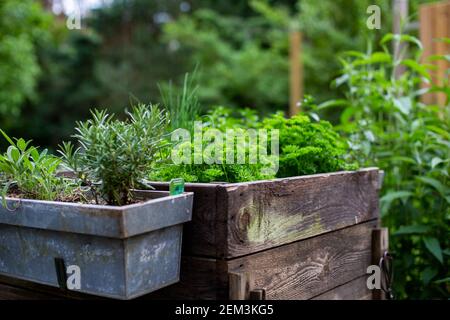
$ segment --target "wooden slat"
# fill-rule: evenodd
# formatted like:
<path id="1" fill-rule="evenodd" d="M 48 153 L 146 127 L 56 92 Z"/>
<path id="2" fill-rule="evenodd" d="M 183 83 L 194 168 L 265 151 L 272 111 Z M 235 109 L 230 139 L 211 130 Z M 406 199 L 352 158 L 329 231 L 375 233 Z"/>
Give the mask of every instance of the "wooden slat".
<path id="1" fill-rule="evenodd" d="M 302 98 L 303 94 L 303 74 L 302 51 L 302 36 L 301 32 L 297 31 L 293 31 L 290 35 L 290 98 L 289 115 L 292 116 L 300 112 L 300 106 L 297 104 L 301 103 Z"/>
<path id="2" fill-rule="evenodd" d="M 408 0 L 393 0 L 393 34 L 399 34 L 403 33 L 402 26 L 406 21 L 408 16 L 409 9 L 409 5 Z M 402 57 L 402 53 L 404 55 L 408 48 L 408 43 L 395 41 L 394 40 L 393 47 L 395 61 Z M 398 65 L 395 69 L 395 77 L 396 79 L 400 78 L 402 74 L 404 74 L 406 67 L 403 65 Z"/>
<path id="3" fill-rule="evenodd" d="M 183 257 L 181 263 L 181 269 L 180 282 L 157 291 L 143 297 L 140 299 L 172 299 L 191 300 L 195 299 L 208 300 L 224 300 L 229 298 L 228 287 L 228 270 L 225 261 L 219 260 L 196 257 Z"/>
<path id="4" fill-rule="evenodd" d="M 424 49 L 422 59 L 422 63 L 428 63 L 428 58 L 432 55 L 433 49 L 433 44 L 432 37 L 433 33 L 432 14 L 433 9 L 429 6 L 421 6 L 419 12 L 420 29 L 419 30 L 420 39 L 422 43 Z M 434 95 L 429 93 L 422 96 L 422 102 L 427 103 L 425 104 L 430 104 L 434 103 Z M 429 84 L 424 83 L 421 87 L 429 87 Z"/>
<path id="5" fill-rule="evenodd" d="M 229 300 L 248 300 L 250 297 L 250 293 L 252 282 L 251 273 L 236 273 L 232 272 L 228 274 L 229 286 Z"/>
<path id="6" fill-rule="evenodd" d="M 223 221 L 224 217 L 217 216 L 217 203 L 216 196 L 218 184 L 192 183 L 185 184 L 185 191 L 190 192 L 194 192 L 194 197 L 192 217 L 192 221 L 184 224 L 183 237 L 183 252 L 185 255 L 192 254 L 203 256 L 216 257 L 221 255 L 216 250 L 220 249 L 217 244 L 220 240 L 219 238 L 224 236 L 224 231 L 219 229 L 227 222 Z M 151 185 L 160 190 L 169 190 L 169 183 L 158 183 L 156 182 Z"/>
<path id="7" fill-rule="evenodd" d="M 229 261 L 228 266 L 230 272 L 245 273 L 252 273 L 253 279 L 253 288 L 265 288 L 267 300 L 276 299 L 309 299 L 352 280 L 356 277 L 365 275 L 367 267 L 371 264 L 371 229 L 378 225 L 375 220 L 324 235 L 301 241 L 248 256 Z"/>
<path id="8" fill-rule="evenodd" d="M 185 225 L 183 241 L 183 254 L 188 255 L 230 259 L 290 243 L 373 219 L 378 217 L 378 203 L 379 171 L 376 167 L 353 172 L 340 172 L 253 182 L 229 184 L 186 184 L 186 191 L 194 191 L 194 205 L 192 221 Z M 168 189 L 168 183 L 155 183 L 154 186 L 159 189 Z"/>
<path id="9" fill-rule="evenodd" d="M 342 285 L 332 289 L 331 290 L 312 298 L 312 300 L 372 300 L 372 292 L 367 287 L 367 276 L 362 276 Z"/>
<path id="10" fill-rule="evenodd" d="M 435 10 L 435 37 L 438 39 L 445 38 L 445 37 L 449 38 L 450 34 L 448 30 L 450 23 L 450 18 L 448 14 L 448 8 L 450 8 L 450 0 L 449 2 L 436 5 Z M 443 80 L 447 77 L 446 74 L 449 65 L 444 59 L 436 61 L 437 68 L 436 81 L 439 86 L 443 86 Z M 450 46 L 444 42 L 440 41 L 436 41 L 435 46 L 436 54 L 443 55 L 450 54 Z M 437 105 L 444 106 L 446 102 L 446 95 L 443 93 L 437 93 L 436 95 Z"/>
<path id="11" fill-rule="evenodd" d="M 182 261 L 180 282 L 140 298 L 141 299 L 195 299 L 224 300 L 230 298 L 244 298 L 257 297 L 271 299 L 309 299 L 328 292 L 335 288 L 346 284 L 355 278 L 366 275 L 367 266 L 371 264 L 372 256 L 372 241 L 371 230 L 378 225 L 377 219 L 361 224 L 261 252 L 228 261 L 195 257 L 183 257 Z M 26 289 L 27 293 L 21 298 L 27 298 L 29 291 L 37 292 L 36 296 L 47 294 L 61 298 L 92 299 L 97 297 L 65 291 L 54 288 L 14 279 L 6 280 L 0 277 L 0 283 L 19 288 Z M 345 290 L 347 299 L 360 298 L 359 289 Z M 230 274 L 244 275 L 241 280 L 230 284 Z M 232 291 L 241 293 L 234 295 Z M 236 286 L 238 282 L 243 285 Z"/>
<path id="12" fill-rule="evenodd" d="M 29 290 L 24 289 L 3 284 L 0 284 L 0 300 L 53 300 L 58 298 L 56 296 L 50 295 L 40 293 L 35 291 Z"/>
<path id="13" fill-rule="evenodd" d="M 424 47 L 423 58 L 423 62 L 429 63 L 428 58 L 433 55 L 445 55 L 450 53 L 450 45 L 434 40 L 441 38 L 450 38 L 450 1 L 444 1 L 444 2 L 425 4 L 421 5 L 419 10 L 420 30 L 420 39 Z M 432 74 L 432 82 L 439 85 L 442 85 L 442 81 L 446 76 L 446 70 L 450 67 L 449 63 L 443 60 L 431 62 L 436 68 L 436 70 L 431 72 Z M 422 96 L 422 102 L 429 104 L 437 104 L 443 106 L 445 105 L 446 96 L 442 93 L 430 93 Z M 423 83 L 423 87 L 427 87 L 429 86 Z"/>
<path id="14" fill-rule="evenodd" d="M 365 170 L 352 173 L 341 173 L 317 175 L 306 177 L 289 178 L 284 180 L 219 186 L 218 189 L 226 189 L 225 199 L 218 198 L 219 201 L 224 200 L 228 217 L 227 230 L 227 243 L 216 243 L 219 248 L 225 246 L 223 256 L 227 258 L 233 258 L 253 253 L 314 236 L 373 219 L 378 217 L 378 194 L 379 174 L 378 170 Z"/>
<path id="15" fill-rule="evenodd" d="M 74 299 L 78 300 L 83 299 L 93 300 L 106 299 L 106 298 L 99 297 L 87 294 L 80 293 L 75 291 L 63 290 L 50 286 L 40 284 L 28 281 L 4 276 L 0 274 L 0 300 L 7 299 L 3 296 L 9 291 L 4 288 L 11 288 L 8 290 L 14 290 L 15 294 L 14 300 L 26 300 L 31 299 L 34 297 L 41 300 L 46 299 Z"/>

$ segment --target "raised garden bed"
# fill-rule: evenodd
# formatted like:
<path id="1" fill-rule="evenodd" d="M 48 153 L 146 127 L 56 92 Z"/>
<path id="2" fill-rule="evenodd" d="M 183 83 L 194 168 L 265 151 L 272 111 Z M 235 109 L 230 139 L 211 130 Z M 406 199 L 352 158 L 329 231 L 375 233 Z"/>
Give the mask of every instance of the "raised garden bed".
<path id="1" fill-rule="evenodd" d="M 194 192 L 193 220 L 186 224 L 184 231 L 180 282 L 141 297 L 145 299 L 369 299 L 381 296 L 379 291 L 372 292 L 366 288 L 366 270 L 369 265 L 376 264 L 387 244 L 374 243 L 380 240 L 378 196 L 382 175 L 376 167 L 349 172 L 341 172 L 244 183 L 186 184 L 186 191 Z M 52 290 L 34 285 L 33 289 L 55 296 L 66 296 L 78 298 L 90 298 L 87 296 Z M 14 288 L 21 287 L 27 292 L 31 289 L 22 283 L 12 282 L 3 277 L 0 282 L 7 283 Z M 167 183 L 155 183 L 156 188 L 163 190 L 169 188 Z"/>
<path id="2" fill-rule="evenodd" d="M 372 297 L 366 286 L 366 268 L 373 263 L 377 264 L 381 246 L 373 244 L 372 234 L 379 226 L 378 194 L 382 176 L 376 167 L 352 172 L 340 172 L 245 183 L 221 184 L 186 184 L 186 190 L 194 192 L 194 208 L 192 222 L 187 224 L 184 241 L 181 282 L 150 295 L 156 298 L 205 299 L 250 298 L 250 296 L 271 299 L 307 299 L 325 297 L 344 297 L 349 300 Z M 167 189 L 167 184 L 156 184 L 159 189 Z"/>

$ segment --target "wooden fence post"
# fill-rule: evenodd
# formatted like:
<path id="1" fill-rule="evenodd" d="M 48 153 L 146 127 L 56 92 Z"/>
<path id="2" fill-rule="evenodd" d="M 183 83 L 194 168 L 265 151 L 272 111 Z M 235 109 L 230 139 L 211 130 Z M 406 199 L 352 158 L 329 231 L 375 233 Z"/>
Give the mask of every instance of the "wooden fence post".
<path id="1" fill-rule="evenodd" d="M 436 70 L 432 72 L 432 80 L 434 84 L 442 85 L 442 83 L 446 76 L 446 71 L 450 66 L 450 65 L 447 61 L 441 60 L 431 62 L 427 59 L 433 55 L 445 55 L 450 53 L 450 45 L 444 42 L 436 41 L 439 38 L 450 38 L 450 1 L 444 1 L 444 2 L 425 4 L 421 5 L 419 10 L 420 30 L 420 39 L 424 47 L 423 58 L 423 62 L 428 63 L 432 63 L 436 68 Z M 445 94 L 441 93 L 429 93 L 422 96 L 422 102 L 429 104 L 437 104 L 441 106 L 445 106 Z M 429 84 L 423 84 L 423 87 L 429 87 Z"/>
<path id="2" fill-rule="evenodd" d="M 251 276 L 246 273 L 237 273 L 231 272 L 228 274 L 229 284 L 229 300 L 247 300 L 250 298 Z"/>
<path id="3" fill-rule="evenodd" d="M 409 5 L 408 0 L 393 0 L 393 34 L 402 34 L 402 26 L 406 22 L 408 15 L 409 9 Z M 399 41 L 394 41 L 393 45 L 394 57 L 395 61 L 396 60 L 402 57 L 400 56 L 405 53 L 408 48 L 407 43 L 403 43 Z M 395 68 L 394 75 L 397 80 L 404 73 L 406 69 L 404 65 L 400 65 Z"/>
<path id="4" fill-rule="evenodd" d="M 290 97 L 289 116 L 292 116 L 300 112 L 300 104 L 302 100 L 303 96 L 303 68 L 302 45 L 302 36 L 301 32 L 297 31 L 293 31 L 290 35 Z"/>

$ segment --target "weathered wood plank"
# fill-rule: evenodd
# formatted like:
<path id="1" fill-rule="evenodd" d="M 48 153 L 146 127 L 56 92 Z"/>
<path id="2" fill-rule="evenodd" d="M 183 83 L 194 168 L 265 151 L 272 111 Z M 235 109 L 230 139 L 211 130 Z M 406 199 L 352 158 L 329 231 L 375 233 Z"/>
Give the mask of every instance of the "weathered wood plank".
<path id="1" fill-rule="evenodd" d="M 226 189 L 225 200 L 218 196 L 218 201 L 224 201 L 227 208 L 228 220 L 227 227 L 227 247 L 223 248 L 223 255 L 227 258 L 238 257 L 307 238 L 373 219 L 378 217 L 378 197 L 379 171 L 375 169 L 352 172 L 308 176 L 269 181 L 218 186 L 219 190 Z M 223 242 L 216 245 L 223 246 Z"/>
<path id="2" fill-rule="evenodd" d="M 186 191 L 194 191 L 194 205 L 192 222 L 185 225 L 183 255 L 189 255 L 231 259 L 290 243 L 373 219 L 378 217 L 379 170 L 375 167 L 354 172 L 340 172 L 262 181 L 231 184 L 186 184 Z M 168 183 L 154 183 L 156 189 L 167 190 Z"/>
<path id="3" fill-rule="evenodd" d="M 180 282 L 157 291 L 143 297 L 141 299 L 177 299 L 190 300 L 194 299 L 209 300 L 224 300 L 229 298 L 228 293 L 228 273 L 225 261 L 205 258 L 193 257 L 182 257 L 181 266 Z"/>
<path id="4" fill-rule="evenodd" d="M 20 279 L 18 279 L 0 275 L 0 300 L 8 299 L 3 297 L 6 291 L 10 290 L 14 290 L 15 295 L 13 300 L 22 300 L 33 299 L 33 297 L 40 300 L 49 299 L 74 299 L 78 300 L 83 299 L 95 300 L 102 299 L 107 299 L 74 291 L 64 290 L 50 286 L 40 284 Z"/>
<path id="5" fill-rule="evenodd" d="M 371 264 L 372 255 L 371 250 L 371 229 L 377 225 L 375 220 L 309 239 L 229 261 L 228 264 L 229 272 L 242 273 L 251 273 L 253 278 L 252 289 L 265 289 L 267 299 L 309 299 L 338 286 L 346 283 L 357 277 L 365 275 L 367 266 Z"/>
<path id="6" fill-rule="evenodd" d="M 251 278 L 251 274 L 237 273 L 232 272 L 228 274 L 229 284 L 229 300 L 246 300 L 250 298 L 250 292 L 252 280 Z"/>
<path id="7" fill-rule="evenodd" d="M 49 295 L 26 289 L 10 286 L 4 284 L 0 284 L 0 300 L 54 300 L 59 298 L 52 295 Z"/>
<path id="8" fill-rule="evenodd" d="M 215 252 L 218 248 L 216 244 L 219 242 L 217 238 L 221 231 L 219 229 L 224 223 L 215 223 L 218 218 L 216 213 L 217 209 L 216 193 L 218 184 L 190 183 L 185 184 L 185 191 L 190 192 L 194 192 L 194 196 L 192 217 L 192 221 L 184 224 L 183 237 L 183 253 L 188 254 L 195 254 L 201 256 L 206 256 L 215 257 L 220 254 Z M 168 183 L 160 183 L 156 182 L 151 184 L 157 189 L 164 190 L 170 189 Z"/>
<path id="9" fill-rule="evenodd" d="M 433 12 L 433 8 L 427 5 L 421 5 L 419 11 L 419 21 L 420 25 L 419 32 L 420 39 L 423 46 L 422 63 L 429 63 L 428 59 L 434 53 L 433 46 L 433 25 L 432 20 Z M 435 102 L 435 95 L 431 93 L 428 93 L 422 96 L 422 102 L 427 104 L 431 104 Z M 431 84 L 422 83 L 422 88 L 429 88 Z"/>
<path id="10" fill-rule="evenodd" d="M 181 274 L 181 281 L 178 283 L 149 295 L 145 298 L 202 299 L 227 299 L 231 297 L 238 299 L 232 292 L 245 286 L 237 286 L 229 283 L 229 274 L 242 275 L 241 280 L 249 290 L 262 290 L 265 299 L 309 299 L 346 283 L 358 277 L 365 276 L 367 267 L 371 264 L 372 255 L 371 250 L 372 230 L 378 223 L 375 219 L 368 222 L 347 228 L 243 257 L 229 260 L 220 260 L 190 257 L 184 257 L 182 261 Z M 240 297 L 248 295 L 240 293 Z M 347 295 L 349 299 L 355 297 Z"/>
<path id="11" fill-rule="evenodd" d="M 372 292 L 367 287 L 367 276 L 363 276 L 355 279 L 351 281 L 312 298 L 312 300 L 372 300 Z"/>

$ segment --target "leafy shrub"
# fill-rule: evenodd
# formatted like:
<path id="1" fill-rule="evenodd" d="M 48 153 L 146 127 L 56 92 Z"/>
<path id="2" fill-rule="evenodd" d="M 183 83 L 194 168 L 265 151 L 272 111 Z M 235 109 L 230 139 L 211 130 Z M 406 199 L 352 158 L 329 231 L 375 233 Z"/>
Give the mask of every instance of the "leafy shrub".
<path id="1" fill-rule="evenodd" d="M 430 90 L 446 92 L 447 96 L 446 106 L 426 105 L 420 101 L 422 97 L 429 90 L 420 89 L 420 84 L 431 80 L 428 65 L 419 63 L 423 47 L 417 39 L 407 35 L 395 36 L 389 34 L 381 41 L 382 51 L 370 53 L 350 52 L 342 58 L 343 73 L 336 81 L 336 85 L 345 85 L 347 89 L 346 100 L 330 102 L 326 105 L 344 104 L 345 108 L 341 118 L 341 129 L 347 133 L 352 146 L 352 154 L 362 165 L 371 166 L 375 165 L 386 171 L 382 191 L 381 206 L 382 222 L 389 228 L 391 235 L 390 250 L 394 252 L 395 272 L 394 290 L 399 298 L 449 298 L 450 212 L 450 190 L 449 186 L 450 154 L 449 81 L 444 82 L 441 87 L 433 86 Z M 410 48 L 417 47 L 417 54 L 411 58 L 400 57 L 395 60 L 388 48 L 392 39 L 410 43 Z M 396 67 L 406 66 L 406 71 L 399 79 L 394 76 Z"/>
<path id="2" fill-rule="evenodd" d="M 90 186 L 96 195 L 100 195 L 109 205 L 124 205 L 134 201 L 131 190 L 145 183 L 144 179 L 154 165 L 161 147 L 167 125 L 167 115 L 156 106 L 152 105 L 138 105 L 126 114 L 130 117 L 126 121 L 115 120 L 112 115 L 108 115 L 105 111 L 93 111 L 93 118 L 84 122 L 78 122 L 75 136 L 82 147 L 75 150 L 71 143 L 63 144 L 61 152 L 68 167 L 75 171 L 85 184 Z"/>
<path id="3" fill-rule="evenodd" d="M 40 152 L 36 147 L 30 146 L 30 142 L 23 139 L 16 139 L 15 143 L 6 133 L 1 130 L 0 131 L 4 137 L 10 144 L 6 152 L 0 156 L 0 176 L 3 187 L 2 195 L 3 201 L 3 205 L 6 206 L 6 195 L 16 196 L 24 198 L 43 200 L 65 200 L 79 196 L 77 192 L 78 185 L 72 181 L 69 181 L 62 177 L 56 177 L 56 171 L 62 160 L 47 153 L 47 149 Z"/>
<path id="4" fill-rule="evenodd" d="M 343 157 L 347 151 L 347 146 L 345 142 L 334 130 L 332 126 L 329 122 L 325 121 L 312 122 L 308 116 L 302 115 L 296 115 L 289 119 L 285 118 L 282 113 L 277 113 L 267 118 L 262 122 L 262 126 L 267 129 L 279 129 L 279 136 L 280 152 L 278 177 L 286 177 L 328 172 L 356 169 L 357 164 L 347 164 Z"/>

